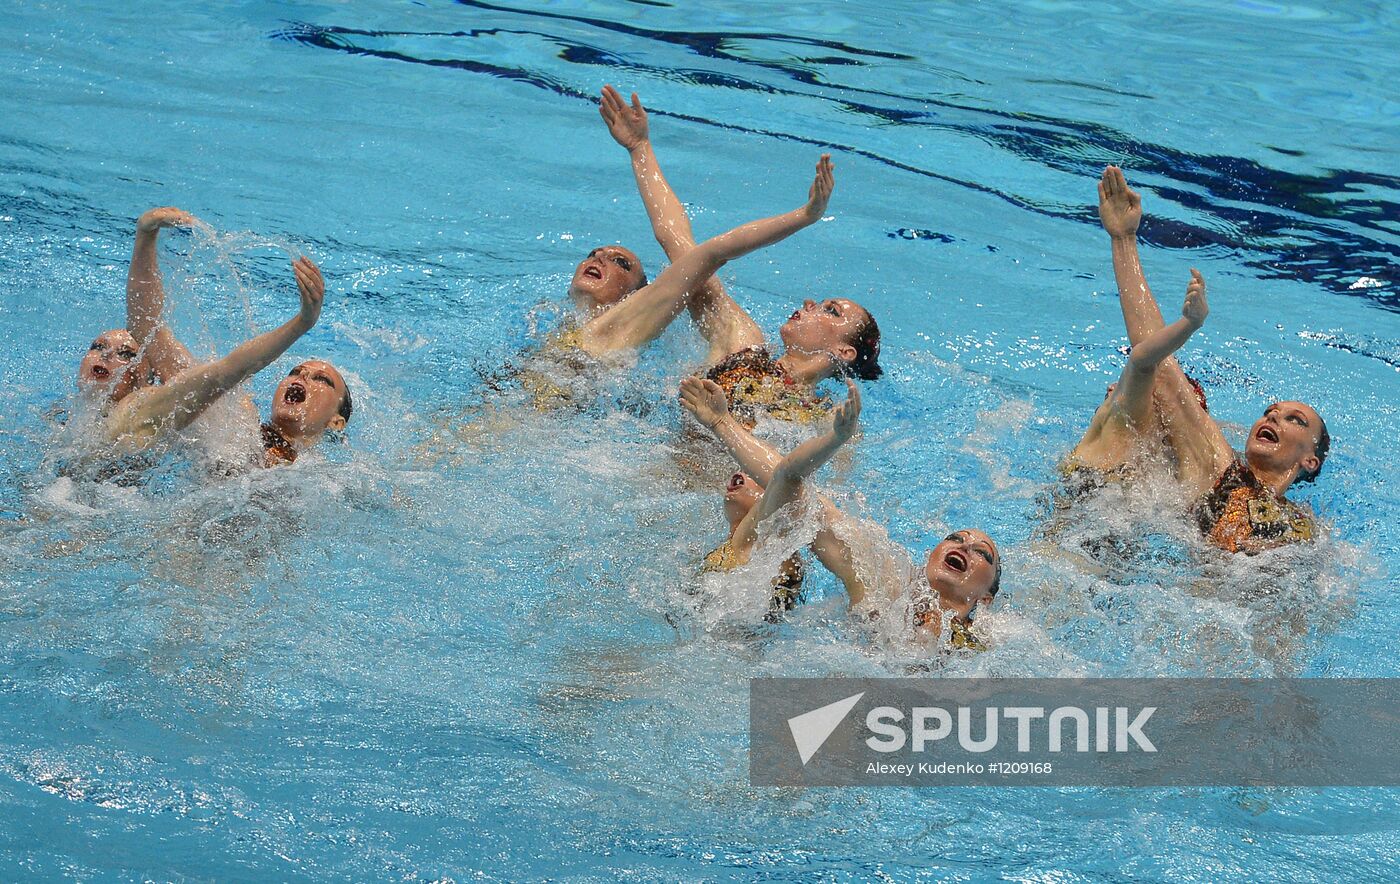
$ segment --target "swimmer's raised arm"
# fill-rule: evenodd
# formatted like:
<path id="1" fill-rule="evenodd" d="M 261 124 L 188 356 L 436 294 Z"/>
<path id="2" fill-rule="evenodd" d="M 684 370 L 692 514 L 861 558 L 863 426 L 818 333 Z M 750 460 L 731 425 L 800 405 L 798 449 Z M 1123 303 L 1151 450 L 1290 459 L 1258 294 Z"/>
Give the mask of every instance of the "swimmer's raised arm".
<path id="1" fill-rule="evenodd" d="M 763 498 L 758 508 L 760 520 L 777 511 L 800 496 L 804 480 L 828 461 L 856 430 L 861 409 L 861 396 L 858 388 L 850 378 L 845 378 L 849 398 L 834 410 L 832 427 L 826 432 L 804 441 L 781 460 L 767 484 Z"/>
<path id="2" fill-rule="evenodd" d="M 1130 344 L 1135 346 L 1142 339 L 1164 325 L 1164 319 L 1146 280 L 1138 251 L 1137 234 L 1142 215 L 1140 195 L 1128 187 L 1121 169 L 1111 165 L 1106 167 L 1098 184 L 1099 214 L 1103 228 L 1110 235 L 1114 273 L 1119 293 L 1121 307 Z"/>
<path id="3" fill-rule="evenodd" d="M 599 110 L 613 138 L 628 151 L 634 176 L 657 242 L 673 262 L 695 245 L 691 224 L 684 206 L 675 194 L 664 175 L 649 138 L 649 126 L 646 111 L 635 92 L 630 107 L 610 84 L 603 89 Z M 757 324 L 727 293 L 717 276 L 711 275 L 692 291 L 688 305 L 692 318 L 711 348 L 706 362 L 713 363 L 732 352 L 763 343 L 763 335 Z"/>
<path id="4" fill-rule="evenodd" d="M 1205 282 L 1199 271 L 1192 267 L 1192 278 L 1188 286 L 1180 318 L 1148 335 L 1135 345 L 1113 395 L 1114 407 L 1131 420 L 1137 428 L 1146 427 L 1152 411 L 1154 383 L 1160 365 L 1180 348 L 1203 324 L 1208 314 Z"/>
<path id="5" fill-rule="evenodd" d="M 273 362 L 297 340 L 314 326 L 319 317 L 324 297 L 324 280 L 317 266 L 304 256 L 292 263 L 301 301 L 298 315 L 278 328 L 247 341 L 219 360 L 190 368 L 162 386 L 147 388 L 120 401 L 109 425 L 109 435 L 113 440 L 130 435 L 142 436 L 150 432 L 184 428 L 222 395 L 237 387 L 242 381 Z"/>
<path id="6" fill-rule="evenodd" d="M 1146 280 L 1137 247 L 1137 232 L 1142 216 L 1140 196 L 1128 186 L 1121 170 L 1115 166 L 1107 166 L 1098 185 L 1100 218 L 1105 230 L 1111 237 L 1113 266 L 1129 342 L 1135 346 L 1146 337 L 1166 325 Z M 1178 460 L 1178 472 L 1184 485 L 1196 493 L 1205 492 L 1235 457 L 1217 424 L 1199 404 L 1194 390 L 1175 359 L 1168 357 L 1160 362 L 1155 389 L 1156 401 Z"/>
<path id="7" fill-rule="evenodd" d="M 784 459 L 778 451 L 738 423 L 729 412 L 727 397 L 719 386 L 710 380 L 690 377 L 681 382 L 681 401 L 683 406 L 719 437 L 744 472 L 771 489 L 777 472 Z M 834 504 L 822 496 L 823 526 L 810 546 L 823 565 L 842 581 L 854 606 L 866 596 L 866 587 L 855 568 L 853 555 L 849 545 L 830 528 L 843 515 Z M 843 424 L 840 430 L 833 423 L 833 431 L 823 440 L 815 440 L 819 446 L 801 454 L 803 463 L 814 463 L 813 470 L 831 456 L 828 452 L 818 463 L 813 455 L 821 457 L 824 447 L 840 433 L 845 433 L 841 440 L 848 438 L 859 413 L 859 392 L 852 396 L 856 407 L 853 415 L 848 408 L 850 400 L 840 410 L 850 424 Z M 795 470 L 802 465 L 795 459 L 789 468 Z M 751 517 L 762 508 L 756 505 L 750 512 Z M 799 455 L 800 445 L 790 457 Z M 831 450 L 839 448 L 840 441 Z"/>
<path id="8" fill-rule="evenodd" d="M 196 219 L 188 213 L 174 207 L 162 207 L 148 210 L 138 220 L 127 284 L 127 329 L 143 350 L 143 361 L 153 375 L 164 383 L 194 363 L 190 353 L 162 321 L 164 306 L 164 293 L 158 259 L 158 236 L 160 228 L 192 225 Z"/>
<path id="9" fill-rule="evenodd" d="M 822 155 L 806 205 L 787 213 L 749 223 L 706 241 L 685 253 L 653 282 L 591 320 L 580 329 L 579 343 L 584 350 L 594 355 L 639 347 L 657 337 L 684 307 L 694 286 L 729 261 L 782 240 L 819 219 L 825 211 L 834 183 L 829 155 Z"/>
<path id="10" fill-rule="evenodd" d="M 801 443 L 791 452 L 780 460 L 767 483 L 762 497 L 756 506 L 752 507 L 734 533 L 732 541 L 736 550 L 749 548 L 756 540 L 758 524 L 802 496 L 806 479 L 829 460 L 856 431 L 861 407 L 860 393 L 853 381 L 847 379 L 848 399 L 833 412 L 833 423 L 828 431 Z"/>
<path id="11" fill-rule="evenodd" d="M 764 441 L 756 437 L 731 415 L 726 394 L 716 382 L 705 378 L 687 377 L 680 383 L 680 399 L 682 406 L 702 424 L 712 431 L 739 464 L 741 470 L 751 476 L 761 485 L 766 485 L 772 480 L 774 472 L 783 458 L 777 450 Z"/>

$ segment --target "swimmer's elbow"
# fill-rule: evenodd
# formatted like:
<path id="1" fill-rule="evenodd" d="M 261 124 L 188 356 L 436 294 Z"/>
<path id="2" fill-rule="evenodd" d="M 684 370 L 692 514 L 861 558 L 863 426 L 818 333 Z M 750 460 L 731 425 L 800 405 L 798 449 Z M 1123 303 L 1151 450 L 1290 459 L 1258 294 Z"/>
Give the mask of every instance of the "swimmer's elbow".
<path id="1" fill-rule="evenodd" d="M 1141 378 L 1151 378 L 1157 371 L 1164 357 L 1154 357 L 1136 350 L 1129 357 L 1127 368 L 1134 376 Z"/>

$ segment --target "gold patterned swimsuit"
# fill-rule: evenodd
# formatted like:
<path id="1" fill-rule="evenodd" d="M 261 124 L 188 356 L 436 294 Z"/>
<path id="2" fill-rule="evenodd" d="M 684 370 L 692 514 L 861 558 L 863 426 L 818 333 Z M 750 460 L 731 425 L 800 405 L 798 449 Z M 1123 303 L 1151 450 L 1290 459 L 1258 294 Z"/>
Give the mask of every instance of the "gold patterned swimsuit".
<path id="1" fill-rule="evenodd" d="M 289 464 L 295 461 L 298 453 L 296 448 L 270 423 L 262 423 L 261 428 L 261 438 L 265 453 L 265 465 L 269 467 L 284 464 Z"/>
<path id="2" fill-rule="evenodd" d="M 950 632 L 948 647 L 955 650 L 968 650 L 976 653 L 985 652 L 989 648 L 972 632 L 970 619 L 954 616 L 950 620 Z M 931 597 L 925 597 L 915 603 L 913 612 L 912 621 L 915 627 L 924 627 L 937 616 L 936 605 Z"/>
<path id="3" fill-rule="evenodd" d="M 567 406 L 575 399 L 575 391 L 561 383 L 561 374 L 577 374 L 583 372 L 594 360 L 582 347 L 580 327 L 570 321 L 558 330 L 550 334 L 535 355 L 536 359 L 547 360 L 549 370 L 538 368 L 522 368 L 517 376 L 522 387 L 532 395 L 534 407 L 538 410 L 548 411 Z"/>
<path id="4" fill-rule="evenodd" d="M 783 563 L 779 575 L 773 581 L 773 591 L 766 620 L 776 622 L 784 611 L 790 610 L 803 601 L 802 589 L 805 576 L 805 570 L 800 555 L 795 554 Z M 730 540 L 726 540 L 723 544 L 706 554 L 702 562 L 701 573 L 721 573 L 731 571 L 739 564 Z"/>
<path id="5" fill-rule="evenodd" d="M 967 650 L 978 653 L 988 651 L 987 646 L 972 633 L 970 621 L 955 617 L 950 624 L 950 631 L 949 648 Z"/>
<path id="6" fill-rule="evenodd" d="M 1077 498 L 1102 489 L 1110 485 L 1116 485 L 1127 481 L 1131 474 L 1130 464 L 1125 463 L 1111 469 L 1106 469 L 1089 465 L 1078 458 L 1072 456 L 1061 462 L 1058 468 L 1062 482 L 1062 490 L 1069 498 Z"/>
<path id="7" fill-rule="evenodd" d="M 776 419 L 798 423 L 812 423 L 826 416 L 832 409 L 831 400 L 799 385 L 775 359 L 761 345 L 731 353 L 707 372 L 706 377 L 715 382 L 725 391 L 735 418 L 750 430 L 754 427 L 761 411 Z"/>
<path id="8" fill-rule="evenodd" d="M 1195 513 L 1200 530 L 1213 544 L 1231 552 L 1243 551 L 1250 553 L 1291 543 L 1309 541 L 1316 536 L 1315 524 L 1310 510 L 1276 495 L 1260 482 L 1246 463 L 1236 460 L 1224 473 L 1210 492 L 1197 504 Z"/>

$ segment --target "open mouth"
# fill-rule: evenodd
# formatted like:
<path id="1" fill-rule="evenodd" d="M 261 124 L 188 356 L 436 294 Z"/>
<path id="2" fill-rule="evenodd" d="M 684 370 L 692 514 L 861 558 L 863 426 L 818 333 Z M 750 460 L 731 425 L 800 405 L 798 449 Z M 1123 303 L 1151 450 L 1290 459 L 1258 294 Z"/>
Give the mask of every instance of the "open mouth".
<path id="1" fill-rule="evenodd" d="M 284 402 L 291 404 L 299 404 L 305 402 L 306 398 L 306 389 L 299 383 L 294 383 L 290 384 L 284 394 Z"/>
<path id="2" fill-rule="evenodd" d="M 732 475 L 728 481 L 726 488 L 727 492 L 733 492 L 743 487 L 745 483 L 744 474 L 736 472 Z"/>
<path id="3" fill-rule="evenodd" d="M 584 270 L 584 276 L 595 279 L 601 280 L 603 276 L 601 269 L 595 265 L 591 265 Z"/>
<path id="4" fill-rule="evenodd" d="M 1276 431 L 1268 425 L 1263 425 L 1255 434 L 1255 438 L 1267 442 L 1274 444 L 1278 443 L 1279 439 Z"/>
<path id="5" fill-rule="evenodd" d="M 91 373 L 94 378 L 98 380 L 107 380 L 110 376 L 110 372 L 105 366 L 99 365 L 94 365 L 91 369 Z"/>
<path id="6" fill-rule="evenodd" d="M 788 321 L 794 321 L 800 318 L 801 314 L 801 309 L 799 308 L 793 312 Z"/>
<path id="7" fill-rule="evenodd" d="M 959 573 L 965 573 L 968 569 L 969 562 L 965 554 L 960 551 L 954 550 L 945 555 L 945 563 L 950 569 Z"/>

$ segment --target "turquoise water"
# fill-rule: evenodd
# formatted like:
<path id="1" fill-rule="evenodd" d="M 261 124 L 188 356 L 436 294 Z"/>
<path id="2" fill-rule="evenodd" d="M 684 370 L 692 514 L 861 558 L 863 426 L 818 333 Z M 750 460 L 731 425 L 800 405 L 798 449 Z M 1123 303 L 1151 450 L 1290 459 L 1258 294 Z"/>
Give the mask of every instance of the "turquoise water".
<path id="1" fill-rule="evenodd" d="M 602 128 L 592 98 L 604 81 L 643 94 L 660 157 L 702 236 L 801 202 L 816 152 L 830 150 L 839 164 L 830 220 L 724 270 L 725 280 L 770 332 L 803 296 L 842 295 L 868 303 L 884 330 L 886 379 L 866 387 L 865 436 L 821 483 L 913 551 L 962 525 L 982 525 L 1004 545 L 1007 589 L 986 625 L 996 649 L 943 667 L 949 675 L 1397 675 L 1395 588 L 1400 501 L 1394 484 L 1400 332 L 1395 10 L 1382 4 L 846 4 L 779 10 L 738 3 L 379 4 L 48 4 L 13 8 L 0 26 L 0 288 L 6 332 L 0 439 L 0 860 L 8 878 L 423 879 L 449 878 L 1202 880 L 1392 878 L 1400 807 L 1390 790 L 760 790 L 747 785 L 747 678 L 757 675 L 886 674 L 903 670 L 848 625 L 829 579 L 786 624 L 756 635 L 721 616 L 738 586 L 698 616 L 687 592 L 697 560 L 721 537 L 718 490 L 677 481 L 675 384 L 701 350 L 683 321 L 580 413 L 538 415 L 489 390 L 492 374 L 553 324 L 574 262 L 599 243 L 631 244 L 654 276 L 662 264 L 621 152 Z M 1147 552 L 1128 572 L 1098 578 L 1034 539 L 1052 472 L 1121 366 L 1122 331 L 1093 185 L 1105 162 L 1121 163 L 1146 200 L 1144 262 L 1165 309 L 1173 309 L 1193 265 L 1211 280 L 1211 319 L 1182 355 L 1224 421 L 1246 425 L 1275 397 L 1315 402 L 1333 431 L 1333 454 L 1319 483 L 1301 493 L 1334 527 L 1317 549 L 1220 563 L 1154 513 L 1111 507 L 1101 519 L 1151 529 Z M 348 444 L 285 468 L 215 484 L 161 471 L 143 488 L 59 480 L 51 407 L 70 394 L 79 354 L 97 331 L 117 326 L 135 216 L 159 204 L 178 204 L 224 231 L 257 233 L 218 248 L 171 236 L 165 252 L 181 335 L 206 355 L 281 321 L 296 304 L 281 253 L 253 241 L 287 242 L 321 261 L 331 286 L 321 324 L 250 388 L 261 401 L 295 360 L 322 355 L 343 368 L 357 398 Z"/>

